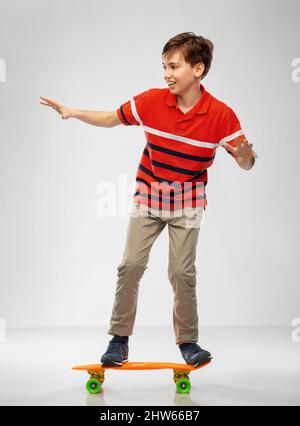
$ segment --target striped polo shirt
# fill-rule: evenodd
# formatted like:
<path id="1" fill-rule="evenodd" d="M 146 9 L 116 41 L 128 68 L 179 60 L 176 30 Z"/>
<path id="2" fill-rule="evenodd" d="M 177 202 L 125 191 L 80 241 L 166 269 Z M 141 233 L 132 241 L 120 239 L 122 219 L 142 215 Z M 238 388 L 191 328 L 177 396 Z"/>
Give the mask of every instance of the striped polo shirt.
<path id="1" fill-rule="evenodd" d="M 140 161 L 136 176 L 136 187 L 133 201 L 137 204 L 143 204 L 151 208 L 161 210 L 175 210 L 190 207 L 207 206 L 207 200 L 205 189 L 208 179 L 208 169 L 213 164 L 217 148 L 226 142 L 236 147 L 235 139 L 240 136 L 245 137 L 237 117 L 233 110 L 223 102 L 211 95 L 201 83 L 202 95 L 193 108 L 186 113 L 181 111 L 176 102 L 176 95 L 170 92 L 169 88 L 152 88 L 137 95 L 120 106 L 117 110 L 118 117 L 125 126 L 137 125 L 143 128 L 147 140 Z"/>

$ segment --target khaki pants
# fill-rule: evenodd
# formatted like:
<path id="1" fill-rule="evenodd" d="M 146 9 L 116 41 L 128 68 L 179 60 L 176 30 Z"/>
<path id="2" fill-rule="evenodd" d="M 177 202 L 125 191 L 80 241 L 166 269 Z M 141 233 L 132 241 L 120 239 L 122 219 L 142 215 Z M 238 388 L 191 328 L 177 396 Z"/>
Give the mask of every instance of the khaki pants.
<path id="1" fill-rule="evenodd" d="M 167 224 L 169 235 L 169 253 L 168 276 L 174 293 L 173 316 L 173 325 L 177 344 L 185 342 L 198 342 L 198 323 L 196 289 L 196 269 L 195 265 L 196 249 L 200 227 L 202 222 L 204 211 L 203 207 L 189 207 L 179 212 L 167 212 L 165 216 L 162 211 L 150 209 L 145 206 L 133 203 L 128 225 L 125 248 L 121 264 L 117 267 L 118 273 L 118 278 L 116 286 L 115 299 L 108 334 L 124 336 L 132 335 L 136 314 L 139 287 L 141 279 L 147 267 L 150 251 L 155 241 Z"/>

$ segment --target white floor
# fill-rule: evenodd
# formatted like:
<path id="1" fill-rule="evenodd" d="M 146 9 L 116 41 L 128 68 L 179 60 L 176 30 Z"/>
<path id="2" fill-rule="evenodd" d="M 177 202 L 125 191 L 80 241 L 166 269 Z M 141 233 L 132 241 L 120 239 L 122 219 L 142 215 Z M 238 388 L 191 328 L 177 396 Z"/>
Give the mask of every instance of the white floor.
<path id="1" fill-rule="evenodd" d="M 72 370 L 72 366 L 80 364 L 98 363 L 111 338 L 104 328 L 79 328 L 22 329 L 8 329 L 5 342 L 0 343 L 0 405 L 79 405 L 120 406 L 134 405 L 161 406 L 256 405 L 300 405 L 300 343 L 292 343 L 290 327 L 202 327 L 199 344 L 210 351 L 214 358 L 211 364 L 198 371 L 191 372 L 190 376 L 192 387 L 189 394 L 183 395 L 176 393 L 171 370 L 135 371 L 106 371 L 106 377 L 101 394 L 88 395 L 84 387 L 89 375 L 84 372 Z M 135 326 L 134 335 L 129 337 L 129 361 L 151 361 L 184 362 L 175 341 L 172 327 L 153 328 Z"/>

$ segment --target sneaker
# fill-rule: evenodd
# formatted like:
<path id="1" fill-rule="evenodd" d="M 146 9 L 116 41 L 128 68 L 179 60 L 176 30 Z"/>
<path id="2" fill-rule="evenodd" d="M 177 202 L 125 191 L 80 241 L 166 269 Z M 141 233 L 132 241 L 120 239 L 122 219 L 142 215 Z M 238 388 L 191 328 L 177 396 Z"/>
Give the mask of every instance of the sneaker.
<path id="1" fill-rule="evenodd" d="M 128 361 L 128 336 L 114 336 L 112 340 L 110 340 L 108 347 L 106 351 L 101 358 L 101 364 L 106 367 L 113 366 L 121 366 Z"/>
<path id="2" fill-rule="evenodd" d="M 211 353 L 201 348 L 198 344 L 194 343 L 183 343 L 179 345 L 179 347 L 182 355 L 187 364 L 189 364 L 193 366 L 193 367 L 197 367 L 208 362 L 212 359 Z"/>

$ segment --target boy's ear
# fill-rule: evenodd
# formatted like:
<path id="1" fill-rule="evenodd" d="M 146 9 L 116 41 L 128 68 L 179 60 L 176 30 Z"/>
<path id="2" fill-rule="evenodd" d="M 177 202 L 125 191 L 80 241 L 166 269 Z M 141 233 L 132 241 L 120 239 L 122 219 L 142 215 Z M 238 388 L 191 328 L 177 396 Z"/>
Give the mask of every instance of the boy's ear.
<path id="1" fill-rule="evenodd" d="M 197 65 L 196 63 L 195 69 L 196 67 L 196 72 L 200 72 L 199 71 L 201 72 L 200 78 L 204 72 L 205 68 L 204 64 L 202 63 L 198 63 Z M 195 78 L 197 78 L 196 75 Z"/>

